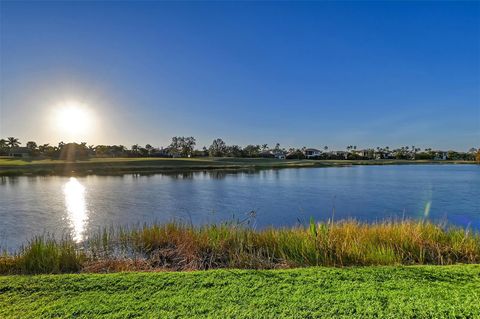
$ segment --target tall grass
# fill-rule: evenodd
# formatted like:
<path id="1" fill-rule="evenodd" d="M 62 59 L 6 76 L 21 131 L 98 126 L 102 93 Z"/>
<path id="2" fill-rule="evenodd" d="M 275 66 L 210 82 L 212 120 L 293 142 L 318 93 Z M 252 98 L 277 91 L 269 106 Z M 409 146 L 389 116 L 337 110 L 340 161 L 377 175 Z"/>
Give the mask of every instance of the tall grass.
<path id="1" fill-rule="evenodd" d="M 0 259 L 0 273 L 6 274 L 15 273 L 29 274 L 44 273 L 62 273 L 77 272 L 81 270 L 82 264 L 85 258 L 84 254 L 80 251 L 72 240 L 68 236 L 58 241 L 49 235 L 43 236 L 35 237 L 30 241 L 25 246 L 21 248 L 19 252 L 13 255 L 4 254 Z"/>
<path id="2" fill-rule="evenodd" d="M 132 228 L 107 228 L 94 234 L 81 245 L 76 245 L 69 237 L 56 242 L 53 238 L 36 237 L 16 254 L 0 256 L 0 273 L 55 273 L 84 271 L 89 272 L 104 272 L 130 270 L 199 270 L 215 268 L 242 268 L 255 269 L 321 266 L 333 266 L 402 265 L 425 264 L 444 265 L 458 263 L 480 263 L 480 234 L 462 228 L 444 227 L 428 222 L 407 220 L 399 221 L 387 221 L 370 224 L 350 220 L 336 222 L 318 223 L 312 222 L 308 225 L 289 228 L 271 228 L 259 230 L 232 224 L 196 227 L 175 223 L 146 225 Z"/>

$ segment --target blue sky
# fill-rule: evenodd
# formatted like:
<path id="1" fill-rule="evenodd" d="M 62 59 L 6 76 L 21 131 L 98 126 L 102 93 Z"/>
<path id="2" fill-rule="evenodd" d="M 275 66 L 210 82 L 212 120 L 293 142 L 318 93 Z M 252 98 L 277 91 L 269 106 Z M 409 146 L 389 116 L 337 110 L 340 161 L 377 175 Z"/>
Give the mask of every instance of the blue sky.
<path id="1" fill-rule="evenodd" d="M 200 148 L 219 136 L 229 144 L 273 144 L 279 141 L 283 146 L 344 148 L 348 145 L 394 147 L 404 145 L 464 150 L 480 146 L 480 4 L 476 2 L 216 2 L 40 2 L 1 2 L 0 19 L 0 137 L 18 136 L 22 142 L 33 139 L 40 143 L 56 143 L 65 137 L 49 131 L 48 109 L 66 99 L 81 101 L 94 111 L 97 123 L 88 140 L 89 144 L 138 144 L 167 145 L 173 135 L 196 136 Z"/>

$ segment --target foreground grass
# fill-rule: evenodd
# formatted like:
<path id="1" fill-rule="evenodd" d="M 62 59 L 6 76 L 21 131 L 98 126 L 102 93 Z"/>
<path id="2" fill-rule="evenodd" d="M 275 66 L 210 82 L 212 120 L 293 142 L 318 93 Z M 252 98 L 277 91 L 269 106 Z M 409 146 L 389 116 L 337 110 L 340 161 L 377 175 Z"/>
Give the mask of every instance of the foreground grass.
<path id="1" fill-rule="evenodd" d="M 49 275 L 0 277 L 0 318 L 215 318 L 480 318 L 480 266 L 468 265 L 450 266 L 369 267 L 357 268 L 314 268 L 283 270 L 218 270 L 198 272 L 168 273 L 140 273 Z"/>
<path id="2" fill-rule="evenodd" d="M 353 220 L 318 223 L 312 221 L 306 226 L 257 230 L 235 224 L 213 225 L 198 227 L 175 223 L 146 225 L 142 227 L 126 228 L 110 228 L 91 235 L 82 245 L 77 245 L 70 239 L 57 240 L 46 237 L 36 237 L 16 254 L 0 256 L 0 274 L 58 273 L 79 272 L 108 272 L 140 270 L 144 271 L 167 270 L 202 270 L 220 268 L 262 269 L 319 266 L 330 266 L 411 265 L 422 264 L 445 265 L 460 263 L 480 263 L 480 234 L 459 228 L 446 227 L 428 222 L 407 220 L 378 222 L 373 224 L 362 223 Z"/>
<path id="3" fill-rule="evenodd" d="M 31 175 L 59 175 L 84 174 L 114 174 L 137 173 L 150 173 L 173 172 L 193 170 L 223 169 L 230 170 L 243 170 L 277 168 L 338 166 L 353 165 L 388 165 L 411 164 L 430 164 L 475 163 L 462 161 L 428 161 L 420 160 L 416 161 L 402 160 L 285 160 L 254 158 L 182 158 L 178 159 L 168 158 L 93 158 L 89 160 L 70 162 L 59 160 L 29 160 L 6 158 L 0 158 L 0 176 Z"/>

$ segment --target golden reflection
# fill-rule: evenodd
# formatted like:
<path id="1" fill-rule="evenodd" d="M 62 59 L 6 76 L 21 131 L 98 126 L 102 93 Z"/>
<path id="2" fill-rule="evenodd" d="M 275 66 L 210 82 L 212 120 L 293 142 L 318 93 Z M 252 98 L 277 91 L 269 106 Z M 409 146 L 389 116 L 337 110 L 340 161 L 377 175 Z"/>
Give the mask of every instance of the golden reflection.
<path id="1" fill-rule="evenodd" d="M 64 185 L 63 189 L 64 193 L 67 212 L 70 223 L 73 229 L 73 238 L 77 243 L 83 240 L 85 225 L 87 218 L 87 213 L 85 195 L 85 187 L 74 177 L 70 177 L 69 181 Z"/>

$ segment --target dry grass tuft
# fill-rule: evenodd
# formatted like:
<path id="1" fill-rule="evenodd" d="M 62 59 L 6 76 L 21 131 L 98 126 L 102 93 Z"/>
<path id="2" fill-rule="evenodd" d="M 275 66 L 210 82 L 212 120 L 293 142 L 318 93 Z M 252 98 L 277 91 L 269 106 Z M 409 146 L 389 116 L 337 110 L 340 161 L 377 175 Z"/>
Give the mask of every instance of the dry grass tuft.
<path id="1" fill-rule="evenodd" d="M 388 221 L 371 224 L 350 220 L 336 222 L 318 223 L 311 222 L 309 226 L 288 228 L 272 228 L 257 230 L 233 224 L 196 227 L 175 223 L 147 225 L 133 228 L 109 228 L 95 234 L 79 248 L 70 239 L 65 238 L 58 242 L 50 238 L 35 238 L 17 254 L 0 257 L 0 273 L 34 273 L 99 272 L 173 270 L 203 270 L 217 268 L 265 269 L 318 266 L 328 266 L 411 265 L 421 264 L 444 265 L 459 263 L 480 263 L 480 234 L 464 229 L 452 227 L 444 227 L 429 222 L 408 220 L 398 221 Z"/>

